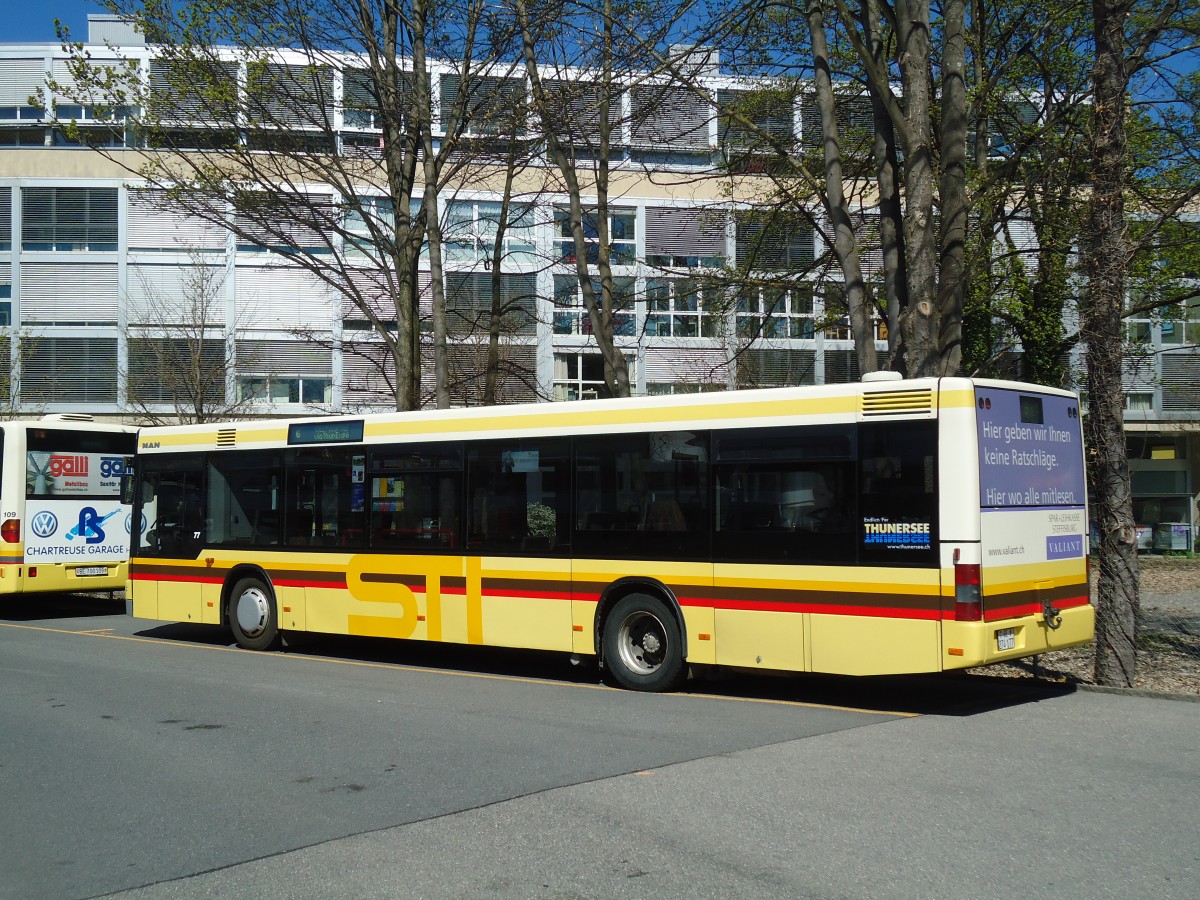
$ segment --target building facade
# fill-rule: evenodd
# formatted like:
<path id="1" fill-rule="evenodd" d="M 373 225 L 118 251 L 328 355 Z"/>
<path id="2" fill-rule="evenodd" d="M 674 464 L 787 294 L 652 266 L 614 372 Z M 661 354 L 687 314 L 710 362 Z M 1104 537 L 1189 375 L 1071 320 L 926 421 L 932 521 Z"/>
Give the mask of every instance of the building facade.
<path id="1" fill-rule="evenodd" d="M 147 409 L 170 413 L 172 392 L 161 368 L 161 343 L 192 328 L 219 374 L 214 405 L 261 416 L 386 409 L 393 405 L 368 322 L 360 309 L 289 258 L 296 247 L 319 253 L 323 237 L 297 228 L 283 247 L 276 235 L 248 242 L 212 221 L 169 206 L 109 156 L 142 151 L 120 120 L 95 116 L 90 108 L 47 94 L 53 113 L 31 104 L 30 97 L 72 77 L 61 47 L 46 45 L 0 45 L 0 323 L 12 373 L 0 386 L 0 396 L 11 413 L 81 412 L 131 419 Z M 615 337 L 628 362 L 635 395 L 852 380 L 859 374 L 835 279 L 825 277 L 822 230 L 801 224 L 783 231 L 753 216 L 754 175 L 729 178 L 721 156 L 735 136 L 695 91 L 626 92 L 608 221 L 619 304 Z M 595 251 L 575 246 L 566 222 L 567 195 L 541 188 L 517 199 L 509 214 L 500 283 L 505 308 L 500 398 L 505 402 L 581 399 L 604 394 L 603 367 L 574 272 L 576 255 Z M 1131 336 L 1147 350 L 1130 361 L 1128 422 L 1137 517 L 1151 546 L 1190 542 L 1196 515 L 1197 444 L 1200 312 L 1200 303 L 1175 317 L 1131 322 Z M 452 391 L 456 403 L 479 402 L 500 193 L 488 178 L 477 178 L 441 196 Z M 348 101 L 338 105 L 336 153 L 369 157 L 380 145 L 371 117 L 352 113 L 353 79 L 343 74 L 332 82 Z M 155 78 L 154 54 L 121 22 L 95 15 L 90 19 L 92 52 L 103 59 L 108 40 Z M 813 109 L 764 112 L 764 126 L 801 144 L 817 141 Z M 733 293 L 705 274 L 748 262 L 768 277 Z M 458 88 L 453 67 L 434 67 L 435 108 Z M 712 97 L 730 97 L 745 86 L 714 69 L 708 77 Z M 108 146 L 108 156 L 74 141 L 64 122 L 71 120 Z M 330 185 L 307 183 L 306 194 L 338 200 Z M 419 279 L 428 313 L 429 266 L 424 259 Z M 878 253 L 866 255 L 868 273 L 883 265 Z M 783 276 L 800 269 L 813 274 L 801 283 Z M 877 347 L 886 352 L 886 331 L 879 325 Z M 423 383 L 433 385 L 428 362 Z"/>

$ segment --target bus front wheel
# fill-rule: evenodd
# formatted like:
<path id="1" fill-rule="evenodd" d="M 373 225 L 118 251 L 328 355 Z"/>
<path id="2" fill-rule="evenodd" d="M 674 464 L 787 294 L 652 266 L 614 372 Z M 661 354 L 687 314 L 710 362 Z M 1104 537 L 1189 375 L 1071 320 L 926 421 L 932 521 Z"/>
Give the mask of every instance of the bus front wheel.
<path id="1" fill-rule="evenodd" d="M 256 577 L 246 577 L 236 583 L 230 597 L 229 621 L 236 643 L 244 649 L 255 650 L 271 649 L 278 642 L 279 635 L 275 600 L 269 587 Z"/>
<path id="2" fill-rule="evenodd" d="M 682 681 L 685 673 L 682 652 L 682 639 L 678 623 L 668 606 L 659 598 L 643 594 L 631 594 L 617 602 L 604 622 L 603 649 L 606 666 L 618 684 L 628 689 L 643 691 L 666 691 L 676 688 Z"/>

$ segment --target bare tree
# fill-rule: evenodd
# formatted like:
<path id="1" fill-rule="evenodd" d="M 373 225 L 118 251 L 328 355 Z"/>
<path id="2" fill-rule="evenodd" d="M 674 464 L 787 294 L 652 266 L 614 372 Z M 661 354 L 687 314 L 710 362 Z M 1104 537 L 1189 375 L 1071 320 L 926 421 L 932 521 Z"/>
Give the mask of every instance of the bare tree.
<path id="1" fill-rule="evenodd" d="M 569 200 L 569 225 L 574 245 L 576 272 L 593 333 L 604 361 L 604 378 L 609 392 L 614 396 L 627 396 L 631 393 L 625 356 L 614 342 L 611 254 L 608 214 L 609 210 L 608 186 L 613 124 L 610 112 L 617 93 L 613 69 L 614 52 L 612 7 L 609 0 L 604 0 L 596 22 L 592 16 L 580 16 L 578 20 L 598 25 L 597 32 L 590 35 L 599 56 L 594 111 L 597 133 L 594 178 L 595 207 L 591 210 L 585 209 L 584 192 L 576 160 L 560 133 L 566 120 L 555 112 L 554 99 L 541 75 L 541 46 L 557 29 L 559 18 L 568 16 L 569 3 L 553 3 L 540 10 L 537 20 L 532 15 L 527 0 L 514 0 L 520 30 L 522 51 L 534 105 L 542 122 L 548 155 L 563 180 Z M 599 273 L 599 292 L 591 272 L 589 243 L 596 247 L 595 263 Z M 585 221 L 595 230 L 595 240 L 589 242 L 585 229 Z"/>
<path id="2" fill-rule="evenodd" d="M 19 379 L 15 377 L 16 369 L 10 364 L 0 374 L 0 420 L 13 420 L 41 414 L 44 410 L 44 404 L 40 402 L 35 403 L 21 396 Z M 40 339 L 37 333 L 27 328 L 15 328 L 8 326 L 0 330 L 0 359 L 12 359 L 14 349 L 22 360 L 27 359 L 37 348 Z"/>
<path id="3" fill-rule="evenodd" d="M 125 374 L 126 402 L 142 422 L 149 424 L 209 422 L 246 416 L 255 398 L 238 391 L 231 378 L 239 366 L 261 370 L 266 361 L 246 357 L 246 351 L 237 348 L 244 329 L 238 322 L 227 323 L 224 259 L 216 263 L 204 252 L 190 248 L 188 264 L 171 270 L 177 274 L 177 290 L 168 290 L 139 272 L 138 296 L 127 303 L 129 323 L 125 329 L 128 364 Z"/>
<path id="4" fill-rule="evenodd" d="M 477 55 L 474 35 L 484 6 L 439 7 L 435 17 L 425 1 L 267 0 L 249 6 L 232 0 L 194 0 L 181 4 L 160 0 L 111 0 L 109 10 L 130 18 L 153 48 L 147 67 L 135 59 L 104 62 L 93 59 L 86 47 L 72 43 L 72 85 L 53 85 L 55 91 L 126 112 L 149 152 L 133 153 L 107 147 L 96 148 L 148 184 L 163 190 L 169 201 L 234 232 L 240 245 L 271 249 L 314 275 L 346 299 L 386 352 L 395 408 L 412 409 L 421 403 L 421 343 L 418 265 L 429 222 L 437 219 L 438 190 L 456 138 L 468 127 L 473 94 L 504 44 L 499 34 Z M 442 107 L 441 147 L 436 154 L 429 151 L 434 109 L 427 55 L 460 60 L 457 100 Z"/>

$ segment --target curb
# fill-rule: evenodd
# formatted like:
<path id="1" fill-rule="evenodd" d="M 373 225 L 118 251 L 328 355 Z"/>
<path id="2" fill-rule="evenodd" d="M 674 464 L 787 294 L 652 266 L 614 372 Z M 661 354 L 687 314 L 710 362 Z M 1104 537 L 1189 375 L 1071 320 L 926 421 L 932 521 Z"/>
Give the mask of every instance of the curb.
<path id="1" fill-rule="evenodd" d="M 1073 686 L 1078 690 L 1083 691 L 1153 699 L 1200 703 L 1200 694 L 1184 694 L 1150 690 L 1146 689 L 1098 685 L 1087 683 L 1075 682 Z"/>

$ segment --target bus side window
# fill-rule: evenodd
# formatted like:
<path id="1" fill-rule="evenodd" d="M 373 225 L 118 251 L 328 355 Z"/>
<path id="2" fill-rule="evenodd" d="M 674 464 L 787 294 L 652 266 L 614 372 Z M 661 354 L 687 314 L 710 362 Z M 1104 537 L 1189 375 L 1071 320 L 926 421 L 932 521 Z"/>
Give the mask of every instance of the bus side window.
<path id="1" fill-rule="evenodd" d="M 234 545 L 273 546 L 281 543 L 281 500 L 282 462 L 279 452 L 240 452 L 212 453 L 209 458 L 209 482 L 203 520 L 192 532 L 200 531 L 200 540 L 211 545 Z"/>
<path id="2" fill-rule="evenodd" d="M 290 546 L 333 546 L 356 547 L 363 543 L 365 514 L 364 508 L 365 486 L 354 478 L 363 471 L 365 457 L 360 449 L 342 448 L 313 448 L 294 452 L 288 456 L 287 473 L 287 497 L 284 510 L 286 537 L 285 543 Z"/>
<path id="3" fill-rule="evenodd" d="M 570 534 L 568 506 L 570 485 L 570 465 L 569 442 L 565 439 L 513 439 L 474 445 L 467 453 L 467 548 L 483 551 L 562 555 L 570 549 Z"/>
<path id="4" fill-rule="evenodd" d="M 709 518 L 709 432 L 666 431 L 626 435 L 592 436 L 576 439 L 575 476 L 575 527 L 576 553 L 593 556 L 695 559 L 708 557 L 711 538 Z"/>
<path id="5" fill-rule="evenodd" d="M 856 473 L 853 466 L 857 439 L 852 425 L 829 425 L 767 430 L 757 429 L 733 429 L 715 434 L 716 530 L 715 552 L 718 559 L 737 562 L 778 561 L 841 564 L 855 560 Z"/>
<path id="6" fill-rule="evenodd" d="M 181 461 L 169 456 L 145 457 L 142 463 L 142 494 L 140 504 L 138 550 L 142 554 L 193 558 L 204 530 L 204 475 L 202 460 Z"/>
<path id="7" fill-rule="evenodd" d="M 860 492 L 859 503 L 861 518 L 860 561 L 867 563 L 893 565 L 932 564 L 936 562 L 938 533 L 937 458 L 937 423 L 933 421 L 864 423 L 860 427 Z"/>
<path id="8" fill-rule="evenodd" d="M 463 468 L 462 445 L 453 442 L 378 447 L 372 454 L 367 486 L 369 493 L 369 543 L 372 548 L 387 549 L 395 548 L 426 552 L 442 552 L 459 548 L 462 542 L 461 523 Z"/>

